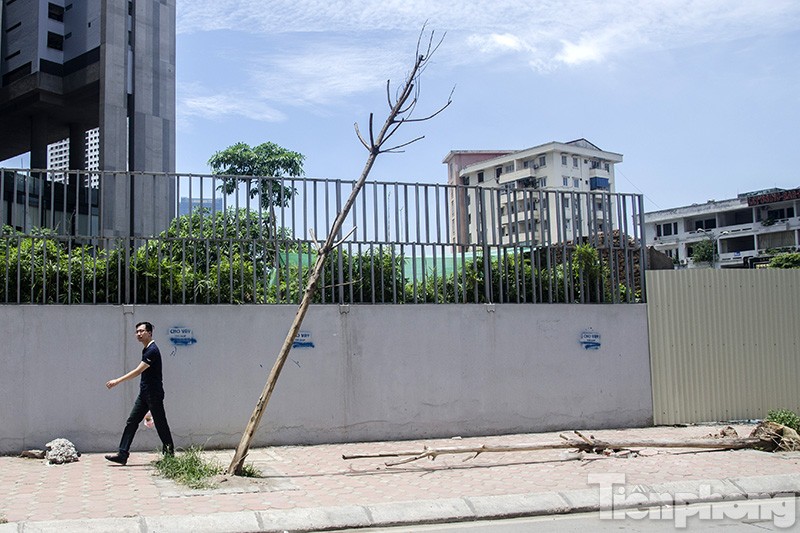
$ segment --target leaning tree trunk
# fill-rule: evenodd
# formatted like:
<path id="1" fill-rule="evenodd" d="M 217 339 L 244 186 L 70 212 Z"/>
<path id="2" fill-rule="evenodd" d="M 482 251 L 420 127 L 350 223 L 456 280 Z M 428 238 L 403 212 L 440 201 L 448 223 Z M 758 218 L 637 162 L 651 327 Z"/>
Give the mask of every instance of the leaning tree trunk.
<path id="1" fill-rule="evenodd" d="M 333 249 L 340 245 L 342 241 L 335 241 L 348 214 L 367 178 L 377 157 L 382 153 L 395 152 L 399 149 L 423 138 L 419 137 L 408 142 L 389 148 L 384 148 L 384 144 L 388 141 L 401 125 L 408 122 L 419 122 L 428 120 L 439 113 L 451 103 L 451 99 L 435 113 L 423 118 L 412 118 L 419 96 L 418 80 L 427 63 L 442 41 L 434 42 L 434 35 L 432 31 L 425 54 L 420 54 L 420 44 L 424 31 L 424 27 L 417 45 L 415 61 L 412 69 L 393 102 L 389 92 L 391 86 L 387 81 L 387 97 L 389 101 L 390 111 L 381 129 L 375 137 L 373 127 L 373 114 L 369 119 L 369 143 L 362 137 L 356 124 L 356 132 L 360 140 L 369 152 L 365 165 L 346 202 L 336 218 L 324 243 L 318 247 L 316 261 L 310 275 L 297 311 L 259 399 L 248 423 L 228 470 L 228 474 L 240 474 L 254 434 L 258 427 L 286 360 L 299 331 L 309 306 L 317 289 L 317 285 L 326 260 Z"/>

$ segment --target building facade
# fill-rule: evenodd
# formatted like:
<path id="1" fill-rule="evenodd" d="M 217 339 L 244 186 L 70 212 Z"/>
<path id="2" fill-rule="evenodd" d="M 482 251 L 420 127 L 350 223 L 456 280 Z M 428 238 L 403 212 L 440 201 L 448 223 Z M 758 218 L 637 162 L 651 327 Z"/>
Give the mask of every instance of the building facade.
<path id="1" fill-rule="evenodd" d="M 62 182 L 68 182 L 69 178 L 70 146 L 70 139 L 64 139 L 55 143 L 48 145 L 47 150 L 47 169 L 54 171 L 63 171 L 61 172 L 52 172 L 48 174 L 49 178 L 55 181 Z M 86 132 L 84 144 L 85 162 L 84 169 L 90 171 L 100 169 L 99 158 L 99 128 L 93 128 Z M 82 186 L 95 189 L 99 187 L 99 174 L 86 174 Z"/>
<path id="2" fill-rule="evenodd" d="M 479 243 L 507 245 L 574 241 L 590 232 L 602 232 L 608 230 L 604 222 L 616 208 L 611 194 L 604 198 L 602 193 L 615 193 L 615 164 L 622 162 L 622 154 L 604 151 L 584 138 L 569 142 L 552 142 L 517 151 L 451 151 L 443 161 L 448 167 L 448 184 L 466 186 L 462 189 L 451 188 L 449 200 L 450 234 L 454 242 L 472 244 Z"/>
<path id="3" fill-rule="evenodd" d="M 98 128 L 98 169 L 119 173 L 104 175 L 99 187 L 102 235 L 109 236 L 127 234 L 148 235 L 163 229 L 175 214 L 175 196 L 172 180 L 137 179 L 131 172 L 175 172 L 175 0 L 3 0 L 1 13 L 2 35 L 0 42 L 0 161 L 28 152 L 32 170 L 48 167 L 47 146 L 68 139 L 67 169 L 87 170 L 86 132 Z M 151 212 L 133 221 L 128 214 L 135 203 L 148 206 Z M 70 187 L 86 187 L 86 183 L 73 183 Z"/>
<path id="4" fill-rule="evenodd" d="M 647 245 L 670 256 L 678 267 L 709 266 L 709 262 L 700 262 L 692 260 L 697 244 L 705 241 L 713 247 L 713 257 L 710 263 L 717 268 L 742 268 L 756 265 L 766 261 L 776 253 L 800 250 L 800 188 L 788 190 L 772 189 L 741 194 L 736 198 L 645 213 L 645 236 Z"/>

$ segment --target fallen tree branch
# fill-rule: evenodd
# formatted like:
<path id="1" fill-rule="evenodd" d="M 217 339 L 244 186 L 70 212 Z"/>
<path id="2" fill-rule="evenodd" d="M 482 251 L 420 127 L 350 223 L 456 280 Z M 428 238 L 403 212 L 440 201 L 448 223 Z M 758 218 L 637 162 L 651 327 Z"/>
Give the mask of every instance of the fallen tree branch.
<path id="1" fill-rule="evenodd" d="M 398 451 L 343 455 L 344 460 L 371 458 L 410 457 L 399 462 L 386 464 L 392 466 L 411 462 L 427 457 L 434 461 L 438 455 L 471 453 L 477 455 L 490 452 L 498 453 L 548 450 L 557 449 L 573 449 L 595 453 L 610 449 L 614 450 L 632 448 L 694 448 L 724 450 L 747 449 L 772 449 L 771 442 L 760 438 L 657 440 L 636 440 L 606 441 L 587 438 L 576 431 L 580 439 L 572 439 L 561 435 L 563 442 L 528 444 L 439 447 L 425 447 L 421 450 Z"/>

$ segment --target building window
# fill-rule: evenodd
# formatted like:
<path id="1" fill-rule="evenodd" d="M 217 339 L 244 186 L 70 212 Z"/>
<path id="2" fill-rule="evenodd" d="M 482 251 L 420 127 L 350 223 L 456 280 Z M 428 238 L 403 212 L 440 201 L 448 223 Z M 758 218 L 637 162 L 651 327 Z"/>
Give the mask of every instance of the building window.
<path id="1" fill-rule="evenodd" d="M 478 172 L 477 175 L 477 179 L 478 183 L 482 183 L 484 180 L 484 172 Z"/>
<path id="2" fill-rule="evenodd" d="M 570 203 L 569 198 L 564 198 L 563 203 L 563 204 L 565 210 L 569 209 Z"/>
<path id="3" fill-rule="evenodd" d="M 767 220 L 778 220 L 790 218 L 794 218 L 794 210 L 792 206 L 787 208 L 775 209 L 767 211 Z"/>
<path id="4" fill-rule="evenodd" d="M 19 50 L 16 51 L 6 56 L 5 59 L 7 61 L 19 55 L 22 52 Z"/>
<path id="5" fill-rule="evenodd" d="M 580 179 L 576 178 L 573 178 L 573 185 L 575 188 L 579 188 L 580 186 Z"/>
<path id="6" fill-rule="evenodd" d="M 609 163 L 604 163 L 604 168 L 606 171 L 610 171 L 610 167 Z"/>
<path id="7" fill-rule="evenodd" d="M 495 176 L 498 180 L 501 175 L 502 175 L 503 171 L 502 167 L 496 167 L 495 172 Z"/>
<path id="8" fill-rule="evenodd" d="M 17 0 L 7 0 L 6 3 L 6 5 L 10 5 L 16 1 Z"/>
<path id="9" fill-rule="evenodd" d="M 666 236 L 670 236 L 677 233 L 677 222 L 673 223 L 659 224 L 656 225 L 656 235 L 659 237 Z"/>
<path id="10" fill-rule="evenodd" d="M 573 159 L 573 167 L 578 169 L 579 161 L 578 157 L 573 156 L 572 161 Z"/>
<path id="11" fill-rule="evenodd" d="M 708 230 L 716 228 L 716 219 L 710 218 L 711 219 L 697 220 L 695 222 L 695 230 L 703 229 L 704 230 Z"/>
<path id="12" fill-rule="evenodd" d="M 542 167 L 546 166 L 546 156 L 543 155 L 538 157 L 538 164 L 541 168 Z"/>
<path id="13" fill-rule="evenodd" d="M 563 176 L 562 179 L 562 184 L 564 187 L 568 187 L 569 185 L 569 177 Z"/>
<path id="14" fill-rule="evenodd" d="M 53 3 L 48 3 L 48 18 L 61 22 L 63 22 L 64 18 L 64 11 L 65 11 L 64 7 L 57 5 Z"/>
<path id="15" fill-rule="evenodd" d="M 511 164 L 506 166 L 504 170 L 505 173 L 510 173 L 514 172 L 514 165 L 513 163 Z"/>
<path id="16" fill-rule="evenodd" d="M 64 37 L 61 35 L 52 32 L 48 32 L 47 37 L 47 47 L 58 50 L 63 50 L 63 43 Z"/>
<path id="17" fill-rule="evenodd" d="M 546 176 L 539 179 L 539 187 L 546 187 L 547 185 L 547 178 Z"/>
<path id="18" fill-rule="evenodd" d="M 567 159 L 568 159 L 566 154 L 562 154 L 561 157 L 562 165 L 566 166 L 567 164 Z"/>
<path id="19" fill-rule="evenodd" d="M 22 22 L 18 22 L 14 24 L 6 29 L 6 31 L 7 33 L 12 31 L 17 28 L 21 26 Z"/>

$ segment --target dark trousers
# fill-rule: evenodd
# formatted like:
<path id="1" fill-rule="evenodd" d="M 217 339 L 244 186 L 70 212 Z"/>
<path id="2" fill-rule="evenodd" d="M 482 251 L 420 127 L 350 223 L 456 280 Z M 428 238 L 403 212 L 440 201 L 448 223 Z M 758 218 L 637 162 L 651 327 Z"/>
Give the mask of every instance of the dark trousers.
<path id="1" fill-rule="evenodd" d="M 163 391 L 141 391 L 134 404 L 127 421 L 119 446 L 119 452 L 121 456 L 128 457 L 134 437 L 147 412 L 150 411 L 159 437 L 163 445 L 162 449 L 163 453 L 174 453 L 174 446 L 163 403 L 164 397 Z"/>

